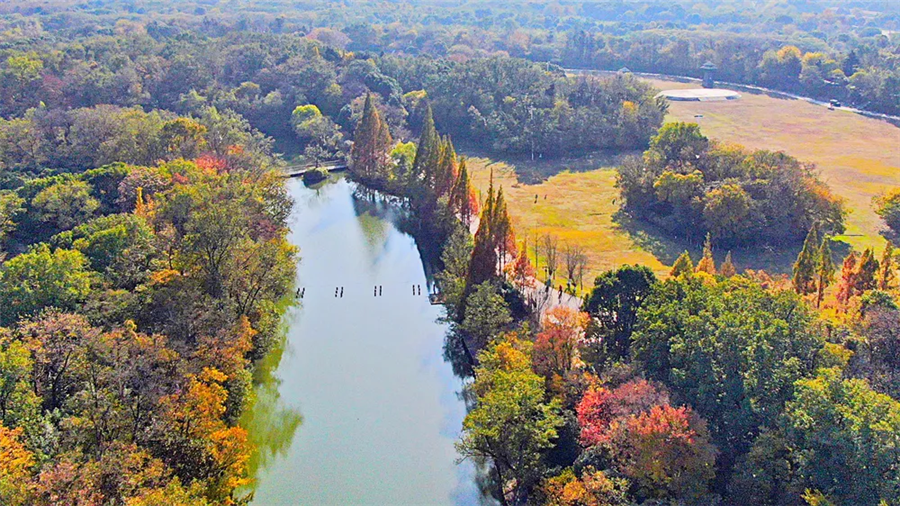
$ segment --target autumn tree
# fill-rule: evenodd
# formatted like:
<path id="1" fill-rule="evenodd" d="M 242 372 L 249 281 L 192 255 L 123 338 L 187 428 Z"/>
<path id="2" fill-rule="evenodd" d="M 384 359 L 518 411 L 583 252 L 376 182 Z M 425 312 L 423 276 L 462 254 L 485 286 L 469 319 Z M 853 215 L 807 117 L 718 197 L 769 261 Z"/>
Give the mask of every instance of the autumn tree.
<path id="1" fill-rule="evenodd" d="M 50 411 L 60 407 L 82 384 L 86 370 L 85 353 L 88 342 L 98 331 L 90 326 L 85 318 L 78 315 L 62 313 L 52 310 L 46 310 L 34 319 L 23 322 L 18 331 L 22 338 L 30 344 L 34 358 L 34 367 L 35 391 L 43 400 L 44 409 Z"/>
<path id="2" fill-rule="evenodd" d="M 859 257 L 855 251 L 851 251 L 843 261 L 842 266 L 840 279 L 838 284 L 837 299 L 841 304 L 847 304 L 851 297 L 855 295 L 856 276 Z"/>
<path id="3" fill-rule="evenodd" d="M 593 466 L 588 466 L 578 475 L 569 467 L 558 475 L 546 479 L 541 485 L 541 493 L 544 497 L 543 502 L 546 506 L 628 506 L 633 504 L 628 495 L 629 484 L 626 479 L 619 477 L 611 477 L 606 472 L 596 470 Z"/>
<path id="4" fill-rule="evenodd" d="M 716 275 L 716 267 L 712 249 L 711 236 L 708 232 L 704 244 L 702 257 L 695 269 L 696 272 L 704 272 L 711 275 Z"/>
<path id="5" fill-rule="evenodd" d="M 637 498 L 696 501 L 707 495 L 709 484 L 715 474 L 716 449 L 710 441 L 705 422 L 688 407 L 675 408 L 664 404 L 652 407 L 649 411 L 627 417 L 623 423 L 615 424 L 609 445 L 615 466 L 633 483 Z"/>
<path id="6" fill-rule="evenodd" d="M 498 496 L 503 504 L 520 504 L 540 478 L 542 457 L 557 435 L 557 429 L 563 422 L 558 412 L 559 408 L 557 401 L 545 402 L 544 380 L 531 369 L 530 345 L 513 334 L 506 334 L 479 354 L 479 366 L 476 370 L 476 379 L 471 388 L 476 396 L 476 404 L 464 419 L 462 433 L 456 447 L 463 458 L 491 459 L 497 479 Z"/>
<path id="7" fill-rule="evenodd" d="M 10 506 L 26 506 L 31 505 L 31 492 L 34 485 L 32 475 L 32 469 L 35 464 L 35 457 L 25 446 L 22 440 L 22 428 L 9 429 L 0 422 L 0 503 Z"/>
<path id="8" fill-rule="evenodd" d="M 390 152 L 393 142 L 387 125 L 382 118 L 370 94 L 367 93 L 362 116 L 354 133 L 354 142 L 351 151 L 351 167 L 354 173 L 365 178 L 381 178 L 385 176 L 383 169 L 387 166 Z"/>
<path id="9" fill-rule="evenodd" d="M 530 286 L 531 281 L 535 276 L 535 271 L 530 261 L 528 254 L 527 240 L 524 240 L 514 261 L 507 268 L 509 276 L 513 284 L 517 289 L 522 290 Z"/>
<path id="10" fill-rule="evenodd" d="M 585 448 L 608 443 L 612 440 L 613 423 L 628 417 L 650 411 L 655 406 L 669 404 L 669 395 L 664 389 L 645 380 L 638 379 L 629 381 L 614 388 L 608 388 L 604 386 L 593 386 L 586 391 L 576 407 L 576 411 L 580 428 L 580 442 Z"/>
<path id="11" fill-rule="evenodd" d="M 736 275 L 737 273 L 735 266 L 732 259 L 732 254 L 729 250 L 726 255 L 725 259 L 719 269 L 719 274 L 725 278 L 730 278 Z"/>
<path id="12" fill-rule="evenodd" d="M 541 330 L 535 338 L 533 353 L 534 370 L 549 380 L 555 391 L 560 394 L 558 386 L 567 378 L 575 366 L 579 346 L 584 337 L 589 319 L 588 315 L 565 306 L 557 306 L 547 311 L 542 320 Z"/>

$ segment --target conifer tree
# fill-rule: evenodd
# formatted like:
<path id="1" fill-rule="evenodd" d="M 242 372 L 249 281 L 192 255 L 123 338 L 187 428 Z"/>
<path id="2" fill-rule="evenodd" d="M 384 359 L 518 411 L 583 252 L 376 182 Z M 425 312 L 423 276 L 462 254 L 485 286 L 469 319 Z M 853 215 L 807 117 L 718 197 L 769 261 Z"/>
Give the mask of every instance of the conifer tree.
<path id="1" fill-rule="evenodd" d="M 494 277 L 496 273 L 497 258 L 495 244 L 493 240 L 492 221 L 494 210 L 495 196 L 493 186 L 493 179 L 491 174 L 487 196 L 481 212 L 479 225 L 475 235 L 473 249 L 469 267 L 469 274 L 465 292 L 466 296 L 478 285 L 485 281 Z"/>
<path id="2" fill-rule="evenodd" d="M 465 159 L 460 159 L 458 174 L 451 193 L 449 201 L 452 210 L 456 212 L 467 228 L 471 225 L 472 216 L 478 212 L 478 203 L 468 173 Z"/>
<path id="3" fill-rule="evenodd" d="M 694 269 L 693 263 L 689 254 L 687 251 L 684 251 L 678 258 L 674 264 L 671 272 L 671 276 L 677 277 L 683 274 L 688 274 L 693 273 Z"/>
<path id="4" fill-rule="evenodd" d="M 893 249 L 893 245 L 889 240 L 886 244 L 882 257 L 878 278 L 878 288 L 882 290 L 889 290 L 892 286 L 895 275 L 894 270 Z"/>
<path id="5" fill-rule="evenodd" d="M 838 286 L 837 300 L 841 303 L 845 305 L 854 294 L 858 260 L 858 256 L 855 251 L 851 251 L 849 255 L 844 260 L 842 265 L 841 276 Z"/>
<path id="6" fill-rule="evenodd" d="M 357 125 L 354 135 L 354 142 L 351 152 L 351 170 L 360 177 L 371 178 L 384 177 L 383 169 L 387 167 L 389 155 L 393 142 L 387 124 L 383 121 L 371 95 L 367 93 L 362 117 Z"/>
<path id="7" fill-rule="evenodd" d="M 858 268 L 854 282 L 854 288 L 857 293 L 862 293 L 876 288 L 876 276 L 879 268 L 878 263 L 874 256 L 874 252 L 871 248 L 867 248 L 860 259 Z"/>
<path id="8" fill-rule="evenodd" d="M 439 197 L 449 194 L 458 175 L 457 156 L 451 140 L 449 136 L 442 139 L 439 157 L 435 173 L 434 188 L 433 188 L 435 195 Z"/>
<path id="9" fill-rule="evenodd" d="M 412 177 L 419 181 L 424 181 L 427 187 L 431 184 L 430 180 L 434 173 L 440 157 L 440 140 L 434 125 L 433 114 L 430 105 L 427 104 L 423 126 L 419 139 L 411 173 Z"/>
<path id="10" fill-rule="evenodd" d="M 823 240 L 818 255 L 818 262 L 816 275 L 817 293 L 817 307 L 820 307 L 824 297 L 825 289 L 834 282 L 834 276 L 835 266 L 832 257 L 832 253 L 830 247 L 830 239 L 826 237 Z"/>
<path id="11" fill-rule="evenodd" d="M 493 209 L 491 216 L 492 221 L 491 225 L 491 229 L 494 245 L 502 268 L 510 251 L 515 251 L 515 237 L 512 225 L 506 205 L 502 185 L 497 194 Z"/>
<path id="12" fill-rule="evenodd" d="M 724 261 L 720 268 L 720 273 L 723 277 L 728 278 L 735 276 L 737 272 L 732 260 L 732 255 L 731 251 L 728 251 Z"/>
<path id="13" fill-rule="evenodd" d="M 696 267 L 696 272 L 704 272 L 712 275 L 716 275 L 716 268 L 712 250 L 711 235 L 707 233 L 703 249 L 703 255 Z"/>
<path id="14" fill-rule="evenodd" d="M 815 278 L 818 261 L 818 255 L 820 246 L 817 227 L 814 225 L 809 231 L 802 248 L 793 267 L 792 283 L 795 290 L 798 294 L 804 295 L 812 293 L 816 290 Z"/>
<path id="15" fill-rule="evenodd" d="M 515 261 L 510 265 L 510 276 L 514 284 L 517 288 L 521 289 L 527 286 L 530 278 L 535 277 L 535 271 L 528 256 L 527 240 L 524 240 Z"/>

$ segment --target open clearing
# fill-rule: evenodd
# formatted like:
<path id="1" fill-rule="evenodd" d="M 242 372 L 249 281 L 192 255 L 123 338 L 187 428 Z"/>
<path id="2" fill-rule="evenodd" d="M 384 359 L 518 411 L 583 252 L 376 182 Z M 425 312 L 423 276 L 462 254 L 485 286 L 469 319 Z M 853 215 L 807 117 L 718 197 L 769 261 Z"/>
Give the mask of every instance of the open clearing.
<path id="1" fill-rule="evenodd" d="M 854 248 L 875 247 L 880 251 L 884 243 L 879 233 L 882 223 L 874 211 L 871 198 L 900 184 L 900 129 L 888 123 L 845 111 L 835 111 L 800 100 L 781 99 L 742 91 L 740 100 L 709 102 L 671 102 L 667 121 L 698 122 L 707 136 L 754 149 L 780 150 L 817 165 L 823 178 L 836 194 L 844 198 L 851 212 L 847 219 L 847 234 L 840 238 Z M 476 188 L 486 191 L 490 172 L 494 173 L 495 184 L 504 186 L 518 241 L 527 237 L 530 244 L 545 234 L 557 235 L 561 247 L 565 242 L 582 245 L 589 257 L 589 269 L 585 276 L 586 288 L 599 272 L 628 263 L 645 264 L 662 276 L 680 252 L 688 248 L 695 260 L 701 247 L 663 237 L 649 227 L 618 215 L 618 190 L 614 187 L 617 158 L 599 157 L 552 161 L 496 161 L 469 151 L 469 165 Z M 787 272 L 797 252 L 768 249 L 733 251 L 737 268 L 765 269 L 771 272 Z M 697 84 L 652 80 L 658 89 L 691 88 Z M 725 251 L 716 251 L 717 260 L 721 261 Z"/>
<path id="2" fill-rule="evenodd" d="M 666 121 L 697 122 L 707 137 L 744 145 L 749 148 L 783 151 L 803 161 L 815 163 L 820 171 L 822 179 L 829 184 L 833 192 L 844 198 L 851 213 L 847 219 L 847 232 L 843 239 L 855 248 L 875 246 L 880 249 L 885 242 L 878 234 L 883 224 L 874 212 L 872 197 L 900 185 L 900 128 L 883 121 L 869 118 L 847 111 L 833 110 L 801 100 L 776 98 L 742 91 L 740 100 L 713 102 L 671 102 Z M 650 80 L 658 89 L 681 89 L 697 87 L 695 83 Z"/>

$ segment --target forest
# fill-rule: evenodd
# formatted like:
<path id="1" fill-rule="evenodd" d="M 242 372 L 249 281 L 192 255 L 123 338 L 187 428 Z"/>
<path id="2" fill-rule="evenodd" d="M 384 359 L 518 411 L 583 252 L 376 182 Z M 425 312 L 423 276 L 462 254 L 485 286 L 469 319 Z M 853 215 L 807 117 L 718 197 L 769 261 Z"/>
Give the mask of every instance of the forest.
<path id="1" fill-rule="evenodd" d="M 288 240 L 292 205 L 284 176 L 289 167 L 309 169 L 308 182 L 331 177 L 322 162 L 346 163 L 353 184 L 402 201 L 406 227 L 433 268 L 446 326 L 445 356 L 466 385 L 467 408 L 454 447 L 460 458 L 480 465 L 486 497 L 505 505 L 879 505 L 900 503 L 900 291 L 894 245 L 900 232 L 900 190 L 888 189 L 872 203 L 887 227 L 876 248 L 854 251 L 839 240 L 849 210 L 810 164 L 777 150 L 751 149 L 708 138 L 696 123 L 664 123 L 668 105 L 651 85 L 629 72 L 575 76 L 571 67 L 697 76 L 704 60 L 715 62 L 720 79 L 847 102 L 872 112 L 900 114 L 900 9 L 887 3 L 820 0 L 775 3 L 758 16 L 757 2 L 500 2 L 330 3 L 125 0 L 22 0 L 0 4 L 0 505 L 175 506 L 252 504 L 254 446 L 239 420 L 254 404 L 254 376 L 263 358 L 283 346 L 282 320 L 298 286 L 295 272 L 304 255 Z M 704 244 L 700 257 L 684 251 L 664 277 L 641 265 L 622 264 L 590 280 L 582 299 L 572 289 L 585 252 L 546 237 L 535 243 L 514 226 L 501 184 L 477 192 L 464 150 L 535 161 L 603 153 L 623 156 L 616 170 L 621 210 L 665 235 Z M 789 276 L 739 268 L 729 248 L 799 249 Z"/>

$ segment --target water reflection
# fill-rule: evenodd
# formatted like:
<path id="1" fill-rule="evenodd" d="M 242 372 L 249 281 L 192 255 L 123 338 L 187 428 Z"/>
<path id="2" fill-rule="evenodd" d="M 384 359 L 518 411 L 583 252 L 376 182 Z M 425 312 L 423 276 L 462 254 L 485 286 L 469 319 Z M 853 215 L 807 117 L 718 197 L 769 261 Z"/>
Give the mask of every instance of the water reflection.
<path id="1" fill-rule="evenodd" d="M 253 440 L 262 444 L 253 462 L 257 480 L 253 505 L 311 504 L 483 504 L 476 466 L 470 462 L 459 464 L 454 445 L 466 410 L 463 383 L 442 353 L 447 326 L 439 322 L 440 308 L 427 302 L 427 276 L 414 240 L 394 225 L 404 211 L 376 194 L 361 192 L 342 178 L 311 190 L 292 180 L 289 189 L 296 202 L 291 224 L 290 241 L 302 248 L 297 283 L 307 291 L 301 306 L 291 309 L 284 318 L 287 329 L 283 353 L 273 352 L 271 373 L 260 375 L 256 406 L 245 422 Z"/>

